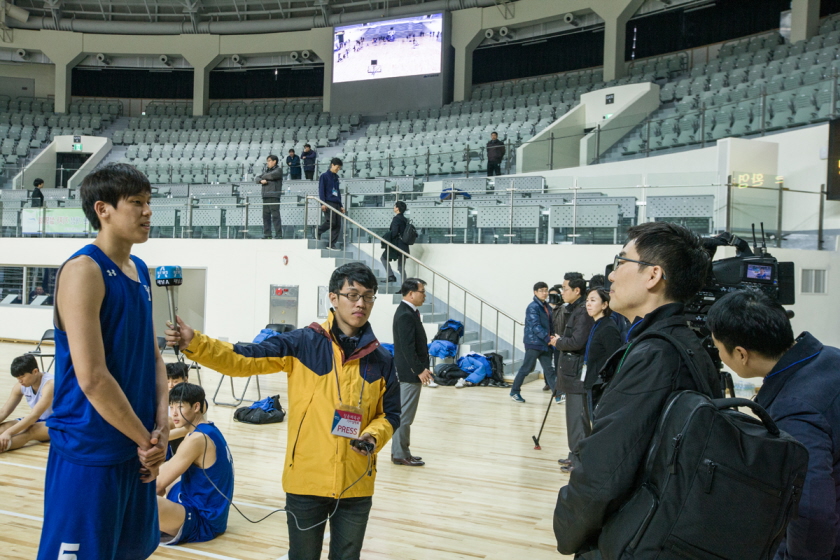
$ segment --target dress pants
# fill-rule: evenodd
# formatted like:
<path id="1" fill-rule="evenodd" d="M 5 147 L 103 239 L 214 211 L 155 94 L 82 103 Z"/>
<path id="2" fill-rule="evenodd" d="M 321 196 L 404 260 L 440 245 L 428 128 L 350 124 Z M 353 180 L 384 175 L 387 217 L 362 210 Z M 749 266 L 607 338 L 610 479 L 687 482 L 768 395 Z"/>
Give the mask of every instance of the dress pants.
<path id="1" fill-rule="evenodd" d="M 588 398 L 587 394 L 571 393 L 566 393 L 566 427 L 569 449 L 569 457 L 570 459 L 579 441 L 591 434 L 591 424 L 588 403 Z"/>
<path id="2" fill-rule="evenodd" d="M 341 226 L 340 212 L 333 212 L 328 210 L 323 212 L 323 221 L 319 226 L 317 230 L 317 237 L 319 240 L 323 233 L 331 229 L 331 233 L 329 247 L 336 247 L 339 237 Z M 341 208 L 340 203 L 331 202 L 327 202 L 327 205 L 337 210 Z"/>
<path id="3" fill-rule="evenodd" d="M 501 162 L 488 162 L 487 167 L 487 176 L 496 176 L 501 175 Z"/>
<path id="4" fill-rule="evenodd" d="M 400 382 L 401 408 L 400 426 L 394 433 L 392 440 L 392 454 L 395 459 L 410 459 L 412 456 L 410 452 L 410 433 L 411 425 L 416 415 L 422 387 L 420 383 L 412 383 Z"/>
<path id="5" fill-rule="evenodd" d="M 263 197 L 263 210 L 262 214 L 263 226 L 263 236 L 269 239 L 272 235 L 272 222 L 274 227 L 275 237 L 280 238 L 282 235 L 282 225 L 279 205 L 280 199 L 272 197 Z"/>
<path id="6" fill-rule="evenodd" d="M 387 251 L 381 255 L 380 261 L 385 269 L 388 276 L 394 276 L 394 272 L 387 258 Z M 406 277 L 404 272 L 405 266 L 405 258 L 401 256 L 397 261 L 397 267 L 399 271 L 400 277 L 400 282 L 404 281 Z"/>

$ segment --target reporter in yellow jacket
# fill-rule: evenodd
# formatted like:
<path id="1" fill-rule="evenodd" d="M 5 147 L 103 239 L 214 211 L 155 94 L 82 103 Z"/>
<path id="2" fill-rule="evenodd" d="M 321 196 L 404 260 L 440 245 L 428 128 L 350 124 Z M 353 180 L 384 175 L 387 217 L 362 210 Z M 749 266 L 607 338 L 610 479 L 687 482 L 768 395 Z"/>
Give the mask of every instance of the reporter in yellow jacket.
<path id="1" fill-rule="evenodd" d="M 368 322 L 378 286 L 374 273 L 362 263 L 349 263 L 334 270 L 329 283 L 329 296 L 333 308 L 327 321 L 269 338 L 256 345 L 234 345 L 216 340 L 192 329 L 178 317 L 179 330 L 166 330 L 167 343 L 178 346 L 193 360 L 225 375 L 241 377 L 286 371 L 288 376 L 288 434 L 283 476 L 290 544 L 289 560 L 315 560 L 320 558 L 326 519 L 331 516 L 330 558 L 349 560 L 359 558 L 374 491 L 376 456 L 399 426 L 401 405 L 399 387 L 391 354 L 381 347 Z M 353 437 L 375 444 L 373 457 L 349 444 Z"/>

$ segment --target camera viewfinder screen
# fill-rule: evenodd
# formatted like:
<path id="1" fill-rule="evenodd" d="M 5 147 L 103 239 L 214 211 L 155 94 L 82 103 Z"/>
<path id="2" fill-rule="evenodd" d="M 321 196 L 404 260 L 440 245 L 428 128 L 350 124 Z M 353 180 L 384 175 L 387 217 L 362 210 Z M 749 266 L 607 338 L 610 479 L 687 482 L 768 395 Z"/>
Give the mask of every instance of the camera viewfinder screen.
<path id="1" fill-rule="evenodd" d="M 766 265 L 748 264 L 747 266 L 746 277 L 749 279 L 770 281 L 772 278 L 772 266 Z"/>
<path id="2" fill-rule="evenodd" d="M 337 83 L 440 73 L 443 29 L 443 13 L 427 15 L 339 27 L 335 28 L 334 42 L 333 83 Z"/>

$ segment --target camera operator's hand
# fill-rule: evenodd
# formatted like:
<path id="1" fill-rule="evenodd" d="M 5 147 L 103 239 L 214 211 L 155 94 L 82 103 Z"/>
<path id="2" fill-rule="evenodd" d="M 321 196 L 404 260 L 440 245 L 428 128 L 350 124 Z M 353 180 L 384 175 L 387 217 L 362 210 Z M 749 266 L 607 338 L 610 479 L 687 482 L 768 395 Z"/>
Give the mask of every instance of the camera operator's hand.
<path id="1" fill-rule="evenodd" d="M 178 327 L 177 331 L 169 320 L 166 324 L 168 328 L 164 332 L 167 344 L 169 347 L 177 346 L 181 349 L 187 348 L 194 337 L 195 331 L 180 318 L 180 316 L 175 316 L 178 323 Z"/>
<path id="2" fill-rule="evenodd" d="M 359 439 L 370 443 L 376 446 L 376 440 L 371 434 L 367 433 L 363 433 Z M 363 456 L 368 456 L 368 452 L 360 450 L 354 446 L 350 446 L 354 452 Z"/>

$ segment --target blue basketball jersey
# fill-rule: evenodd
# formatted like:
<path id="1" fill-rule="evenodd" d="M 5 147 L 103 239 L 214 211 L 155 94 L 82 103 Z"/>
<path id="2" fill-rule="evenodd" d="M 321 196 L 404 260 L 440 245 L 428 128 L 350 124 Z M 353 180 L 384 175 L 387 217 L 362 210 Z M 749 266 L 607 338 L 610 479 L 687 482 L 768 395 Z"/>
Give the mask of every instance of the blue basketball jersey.
<path id="1" fill-rule="evenodd" d="M 95 261 L 101 269 L 105 287 L 105 293 L 100 312 L 100 322 L 107 368 L 125 394 L 132 408 L 146 428 L 151 431 L 154 427 L 156 407 L 156 341 L 153 329 L 151 292 L 148 268 L 140 258 L 130 256 L 137 269 L 139 282 L 125 275 L 119 267 L 95 245 L 91 244 L 76 252 L 70 259 L 85 256 Z M 53 413 L 47 421 L 50 433 L 52 447 L 74 462 L 84 465 L 112 465 L 124 462 L 136 456 L 137 445 L 103 419 L 91 404 L 79 386 L 69 346 L 66 332 L 55 326 L 55 368 Z"/>
<path id="2" fill-rule="evenodd" d="M 216 461 L 204 471 L 193 463 L 181 477 L 181 481 L 172 488 L 167 497 L 171 501 L 191 506 L 198 511 L 202 519 L 212 531 L 213 535 L 208 535 L 208 539 L 226 531 L 229 510 L 234 490 L 234 470 L 232 457 L 225 439 L 218 428 L 212 423 L 202 423 L 197 425 L 195 431 L 187 437 L 202 437 L 203 433 L 212 441 L 216 449 Z"/>

